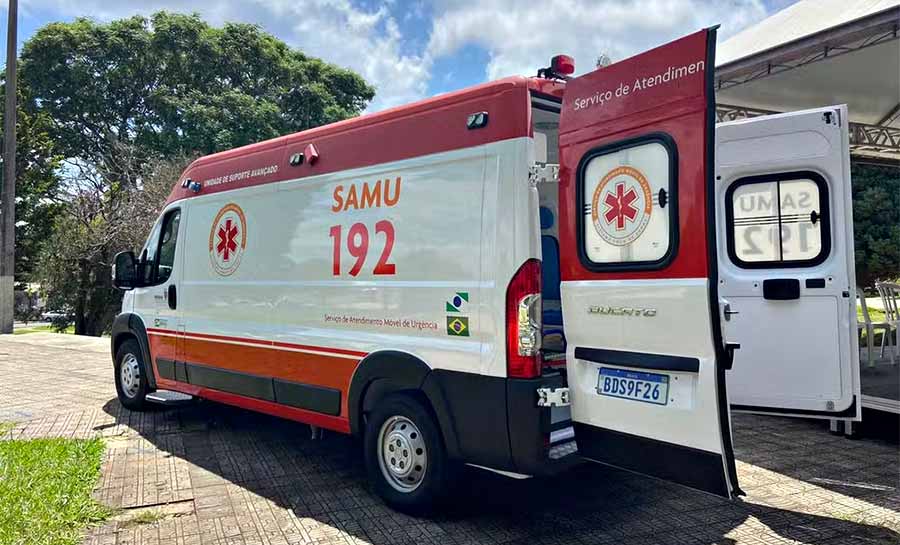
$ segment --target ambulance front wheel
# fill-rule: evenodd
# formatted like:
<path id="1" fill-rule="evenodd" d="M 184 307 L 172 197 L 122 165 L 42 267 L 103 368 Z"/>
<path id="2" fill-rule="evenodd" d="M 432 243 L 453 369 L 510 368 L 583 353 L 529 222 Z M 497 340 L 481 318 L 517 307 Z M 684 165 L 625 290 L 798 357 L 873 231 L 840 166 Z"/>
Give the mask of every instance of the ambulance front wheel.
<path id="1" fill-rule="evenodd" d="M 133 411 L 140 411 L 148 409 L 148 403 L 145 399 L 146 394 L 150 392 L 150 388 L 147 375 L 147 368 L 144 363 L 140 347 L 135 339 L 130 339 L 121 344 L 117 352 L 114 366 L 115 382 L 118 399 L 123 407 Z"/>
<path id="2" fill-rule="evenodd" d="M 379 403 L 366 422 L 364 440 L 364 450 L 367 473 L 374 490 L 392 507 L 400 511 L 412 514 L 428 514 L 445 498 L 449 491 L 451 469 L 439 428 L 429 408 L 413 396 L 395 393 Z"/>

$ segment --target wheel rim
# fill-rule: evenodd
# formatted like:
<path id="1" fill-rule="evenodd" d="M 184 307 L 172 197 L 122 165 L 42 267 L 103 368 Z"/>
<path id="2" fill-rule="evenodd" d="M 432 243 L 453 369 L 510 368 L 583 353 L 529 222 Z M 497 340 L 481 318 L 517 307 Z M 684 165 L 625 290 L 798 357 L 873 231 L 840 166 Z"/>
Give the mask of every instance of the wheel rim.
<path id="1" fill-rule="evenodd" d="M 129 398 L 134 398 L 137 394 L 140 387 L 140 366 L 136 356 L 129 353 L 123 359 L 120 369 L 120 382 L 123 393 Z"/>
<path id="2" fill-rule="evenodd" d="M 427 452 L 425 442 L 419 429 L 411 420 L 403 416 L 394 416 L 387 419 L 381 427 L 378 439 L 378 457 L 380 468 L 387 482 L 395 489 L 401 492 L 408 493 L 414 491 L 423 481 L 427 468 Z"/>

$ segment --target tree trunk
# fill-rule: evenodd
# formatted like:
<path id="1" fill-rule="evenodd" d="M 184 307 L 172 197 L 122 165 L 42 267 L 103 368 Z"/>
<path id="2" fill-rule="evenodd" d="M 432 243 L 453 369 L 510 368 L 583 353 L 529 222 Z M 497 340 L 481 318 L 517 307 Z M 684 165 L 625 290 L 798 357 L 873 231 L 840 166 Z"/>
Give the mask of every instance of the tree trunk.
<path id="1" fill-rule="evenodd" d="M 88 327 L 89 327 L 87 315 L 88 311 L 89 295 L 91 288 L 89 280 L 91 263 L 84 259 L 78 261 L 78 269 L 76 272 L 78 280 L 77 285 L 77 297 L 74 310 L 75 332 L 76 335 L 88 335 Z"/>
<path id="2" fill-rule="evenodd" d="M 101 336 L 111 324 L 113 318 L 118 311 L 119 298 L 116 290 L 112 287 L 111 278 L 108 267 L 102 264 L 109 261 L 108 256 L 109 252 L 103 252 L 90 266 L 88 273 L 90 295 L 86 302 L 85 311 L 85 330 L 84 335 Z"/>
<path id="3" fill-rule="evenodd" d="M 86 292 L 79 288 L 74 311 L 75 333 L 77 335 L 84 335 L 85 325 L 84 315 Z"/>

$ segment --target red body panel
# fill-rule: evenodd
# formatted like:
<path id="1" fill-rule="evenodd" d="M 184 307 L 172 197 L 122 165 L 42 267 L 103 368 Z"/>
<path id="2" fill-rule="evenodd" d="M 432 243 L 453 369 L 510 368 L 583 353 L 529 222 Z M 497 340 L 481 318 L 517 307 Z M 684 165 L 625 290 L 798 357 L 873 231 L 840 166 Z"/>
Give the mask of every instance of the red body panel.
<path id="1" fill-rule="evenodd" d="M 668 45 L 664 49 L 648 51 L 622 63 L 612 65 L 569 82 L 563 102 L 560 126 L 560 247 L 562 280 L 663 278 L 698 278 L 707 276 L 706 210 L 704 173 L 707 160 L 704 134 L 694 129 L 705 125 L 707 113 L 706 92 L 696 93 L 704 87 L 705 70 L 697 70 L 682 77 L 624 94 L 620 91 L 626 85 L 632 88 L 635 81 L 666 73 L 668 69 L 706 62 L 706 31 L 701 31 Z M 650 132 L 664 132 L 673 137 L 678 146 L 678 209 L 680 240 L 675 258 L 664 270 L 592 273 L 580 263 L 578 248 L 576 186 L 576 170 L 581 159 L 589 150 L 631 137 L 641 136 Z M 600 104 L 589 99 L 611 92 L 612 98 Z"/>
<path id="2" fill-rule="evenodd" d="M 213 390 L 161 378 L 156 365 L 156 358 L 193 362 L 231 371 L 336 389 L 341 391 L 341 412 L 339 418 L 347 418 L 348 410 L 347 403 L 352 376 L 366 352 L 327 347 L 303 345 L 249 338 L 202 334 L 193 332 L 179 333 L 172 330 L 147 328 L 154 373 L 160 386 L 190 393 L 187 389 L 201 389 L 208 392 Z M 244 396 L 219 392 L 238 400 Z M 300 416 L 306 413 L 317 414 L 301 410 Z M 245 398 L 254 402 L 259 401 L 252 398 Z"/>
<path id="3" fill-rule="evenodd" d="M 193 196 L 335 172 L 435 153 L 470 147 L 531 134 L 530 103 L 529 95 L 531 91 L 561 98 L 564 86 L 562 82 L 533 78 L 513 77 L 481 85 L 373 114 L 366 115 L 302 132 L 200 158 L 189 166 L 169 196 L 167 203 Z M 311 143 L 319 155 L 317 160 L 292 167 L 289 162 L 292 155 L 304 152 Z M 468 130 L 466 124 L 469 114 L 487 111 L 490 119 L 484 128 Z M 187 179 L 202 183 L 202 191 L 195 193 L 180 183 Z"/>

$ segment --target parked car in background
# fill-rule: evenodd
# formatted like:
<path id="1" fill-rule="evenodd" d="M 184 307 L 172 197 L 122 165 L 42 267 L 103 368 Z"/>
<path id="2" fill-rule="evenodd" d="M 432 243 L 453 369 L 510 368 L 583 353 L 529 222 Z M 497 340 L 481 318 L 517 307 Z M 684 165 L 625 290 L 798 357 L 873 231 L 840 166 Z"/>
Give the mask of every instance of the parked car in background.
<path id="1" fill-rule="evenodd" d="M 63 310 L 48 310 L 41 312 L 40 317 L 41 321 L 48 322 L 56 322 L 62 320 L 68 319 L 72 314 L 71 312 Z"/>

